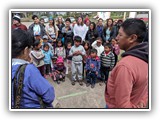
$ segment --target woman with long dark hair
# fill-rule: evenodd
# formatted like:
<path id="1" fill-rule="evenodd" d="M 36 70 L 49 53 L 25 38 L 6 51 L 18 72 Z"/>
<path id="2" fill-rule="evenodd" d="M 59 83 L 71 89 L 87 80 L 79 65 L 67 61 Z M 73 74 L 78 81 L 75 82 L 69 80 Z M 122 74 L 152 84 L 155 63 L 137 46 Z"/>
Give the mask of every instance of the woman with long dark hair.
<path id="1" fill-rule="evenodd" d="M 90 45 L 91 44 L 95 41 L 98 36 L 98 33 L 96 29 L 96 24 L 93 22 L 92 21 L 89 27 L 89 29 L 86 35 L 86 40 L 89 41 Z"/>
<path id="2" fill-rule="evenodd" d="M 83 22 L 83 18 L 82 17 L 78 17 L 77 24 L 76 23 L 73 29 L 74 35 L 75 36 L 80 36 L 82 38 L 82 42 L 86 41 L 85 40 L 85 37 L 88 30 L 88 28 Z"/>
<path id="3" fill-rule="evenodd" d="M 110 18 L 108 19 L 107 20 L 107 21 L 103 31 L 104 31 L 104 37 L 106 41 L 104 41 L 108 43 L 110 41 L 111 33 L 113 26 L 113 20 L 114 19 Z"/>
<path id="4" fill-rule="evenodd" d="M 45 29 L 47 34 L 50 41 L 54 41 L 56 38 L 57 40 L 59 28 L 55 25 L 55 22 L 53 18 L 51 17 L 49 18 L 49 22 L 46 26 Z"/>
<path id="5" fill-rule="evenodd" d="M 63 38 L 62 28 L 66 26 L 65 25 L 63 22 L 62 17 L 58 17 L 58 22 L 57 26 L 59 29 L 58 34 L 58 38 L 62 38 L 61 39 Z"/>

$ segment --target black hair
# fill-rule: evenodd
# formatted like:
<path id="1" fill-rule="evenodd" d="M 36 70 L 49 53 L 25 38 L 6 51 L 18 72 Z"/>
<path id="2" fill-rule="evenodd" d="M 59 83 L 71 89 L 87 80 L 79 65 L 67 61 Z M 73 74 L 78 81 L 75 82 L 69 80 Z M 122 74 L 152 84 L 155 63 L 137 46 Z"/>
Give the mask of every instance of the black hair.
<path id="1" fill-rule="evenodd" d="M 58 42 L 61 42 L 62 46 L 61 47 L 65 46 L 64 45 L 61 38 L 57 38 L 57 45 L 58 47 Z"/>
<path id="2" fill-rule="evenodd" d="M 83 47 L 84 47 L 86 43 L 88 45 L 88 49 L 92 48 L 91 47 L 90 42 L 89 41 L 85 41 L 84 43 L 83 41 Z"/>
<path id="3" fill-rule="evenodd" d="M 40 18 L 40 22 L 42 19 L 44 22 L 44 18 Z"/>
<path id="4" fill-rule="evenodd" d="M 125 23 L 122 23 L 121 27 L 122 27 L 125 33 L 129 36 L 133 34 L 136 34 L 137 36 L 137 42 L 141 43 L 144 39 L 146 31 L 146 26 L 144 22 L 142 20 L 134 18 L 130 18 L 132 19 L 127 19 L 127 20 L 123 22 Z"/>
<path id="5" fill-rule="evenodd" d="M 91 49 L 90 54 L 92 53 L 96 53 L 97 55 L 97 50 L 95 49 Z"/>
<path id="6" fill-rule="evenodd" d="M 104 19 L 100 18 L 99 17 L 98 22 L 101 20 L 104 21 L 102 20 Z"/>
<path id="7" fill-rule="evenodd" d="M 106 46 L 112 50 L 112 46 L 111 43 L 106 43 L 102 46 L 106 47 Z"/>
<path id="8" fill-rule="evenodd" d="M 112 22 L 110 30 L 112 30 L 113 25 L 113 19 L 112 18 L 108 18 L 106 21 L 106 25 L 104 29 L 106 31 L 107 30 L 109 26 L 108 25 L 109 20 L 111 20 Z"/>
<path id="9" fill-rule="evenodd" d="M 33 47 L 35 47 L 39 45 L 40 43 L 40 41 L 39 40 L 35 40 L 33 44 Z"/>
<path id="10" fill-rule="evenodd" d="M 55 21 L 53 17 L 52 20 L 53 22 L 52 25 L 54 29 L 55 34 L 56 32 Z"/>
<path id="11" fill-rule="evenodd" d="M 66 18 L 65 22 L 69 21 L 71 24 L 71 22 L 70 18 Z"/>
<path id="12" fill-rule="evenodd" d="M 43 46 L 43 50 L 46 46 L 47 47 L 49 48 L 48 42 L 47 44 L 46 42 Z"/>
<path id="13" fill-rule="evenodd" d="M 74 41 L 79 42 L 83 41 L 81 40 L 83 39 L 79 36 L 75 36 L 74 39 Z"/>
<path id="14" fill-rule="evenodd" d="M 83 26 L 84 24 L 82 15 L 81 17 L 80 15 L 77 19 L 77 23 L 78 27 L 79 25 Z M 78 23 L 78 19 L 81 18 L 82 19 L 82 23 L 80 24 Z"/>
<path id="15" fill-rule="evenodd" d="M 32 46 L 34 38 L 29 32 L 19 29 L 15 29 L 13 30 L 12 31 L 12 39 L 11 37 L 12 41 L 12 58 L 15 58 L 21 55 L 21 53 L 26 47 L 30 48 Z"/>
<path id="16" fill-rule="evenodd" d="M 93 22 L 91 22 L 90 25 L 93 24 L 93 30 L 97 29 L 96 28 L 96 24 Z"/>
<path id="17" fill-rule="evenodd" d="M 33 21 L 36 17 L 37 18 L 39 17 L 37 15 L 33 15 L 32 17 Z"/>

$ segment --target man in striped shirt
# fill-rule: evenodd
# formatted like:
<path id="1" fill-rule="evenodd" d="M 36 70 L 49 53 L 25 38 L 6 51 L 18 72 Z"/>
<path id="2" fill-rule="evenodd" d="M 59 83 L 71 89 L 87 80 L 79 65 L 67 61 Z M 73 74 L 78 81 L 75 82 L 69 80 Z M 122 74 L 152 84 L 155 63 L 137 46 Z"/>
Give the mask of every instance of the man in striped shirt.
<path id="1" fill-rule="evenodd" d="M 113 69 L 115 62 L 115 57 L 112 51 L 112 47 L 110 43 L 106 43 L 105 45 L 104 43 L 104 51 L 102 52 L 100 57 L 101 61 L 101 70 L 100 68 L 101 74 L 101 79 L 100 86 L 101 86 L 103 82 L 107 82 L 109 74 L 109 71 Z"/>

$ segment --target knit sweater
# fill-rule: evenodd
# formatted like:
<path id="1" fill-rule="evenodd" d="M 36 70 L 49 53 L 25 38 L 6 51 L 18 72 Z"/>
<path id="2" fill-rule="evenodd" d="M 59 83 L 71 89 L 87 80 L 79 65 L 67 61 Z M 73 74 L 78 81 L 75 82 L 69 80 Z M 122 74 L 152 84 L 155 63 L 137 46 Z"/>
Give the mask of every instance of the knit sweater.
<path id="1" fill-rule="evenodd" d="M 101 61 L 101 66 L 106 67 L 108 67 L 113 68 L 115 63 L 115 59 L 114 55 L 111 51 L 106 55 L 105 51 L 104 53 L 103 51 L 100 57 Z"/>

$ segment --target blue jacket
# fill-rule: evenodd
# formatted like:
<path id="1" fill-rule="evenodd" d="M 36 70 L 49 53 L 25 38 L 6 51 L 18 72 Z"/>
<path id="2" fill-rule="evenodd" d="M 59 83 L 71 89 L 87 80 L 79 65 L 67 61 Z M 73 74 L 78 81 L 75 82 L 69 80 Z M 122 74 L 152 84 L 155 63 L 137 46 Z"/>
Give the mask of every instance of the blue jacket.
<path id="1" fill-rule="evenodd" d="M 44 63 L 47 64 L 51 64 L 51 59 L 53 56 L 53 52 L 52 54 L 51 50 L 46 51 L 42 50 L 43 54 L 45 55 L 44 59 Z"/>
<path id="2" fill-rule="evenodd" d="M 49 107 L 53 106 L 52 105 L 52 103 L 55 97 L 55 94 L 54 89 L 50 83 L 43 77 L 41 75 L 38 69 L 32 64 L 27 63 L 29 64 L 26 67 L 24 76 L 24 80 L 23 82 L 24 86 L 22 90 L 22 96 L 21 101 L 20 108 L 40 108 L 39 97 L 37 96 L 40 96 L 45 104 Z M 20 59 L 12 59 L 12 77 L 11 86 L 12 86 L 11 90 L 12 106 L 14 106 L 14 79 L 13 79 L 18 68 L 20 64 L 24 64 L 28 62 L 25 61 Z"/>
<path id="3" fill-rule="evenodd" d="M 100 60 L 98 56 L 94 59 L 89 57 L 86 62 L 86 64 L 85 69 L 89 71 L 95 72 L 99 72 L 100 68 Z"/>

